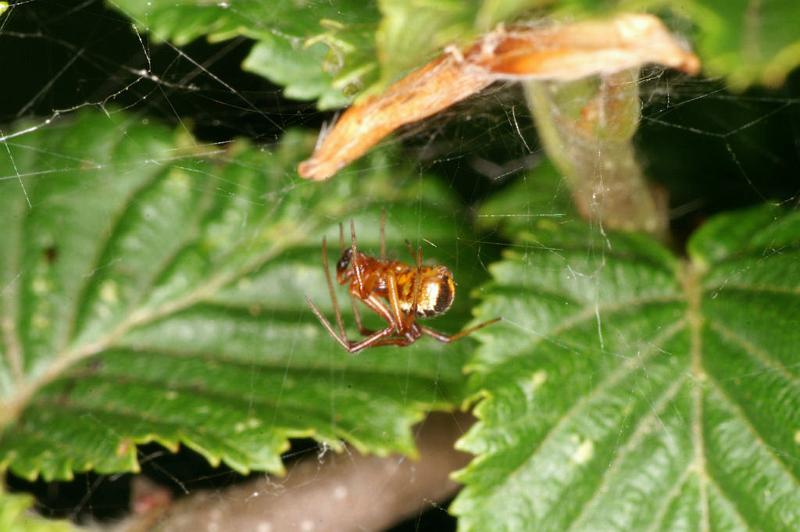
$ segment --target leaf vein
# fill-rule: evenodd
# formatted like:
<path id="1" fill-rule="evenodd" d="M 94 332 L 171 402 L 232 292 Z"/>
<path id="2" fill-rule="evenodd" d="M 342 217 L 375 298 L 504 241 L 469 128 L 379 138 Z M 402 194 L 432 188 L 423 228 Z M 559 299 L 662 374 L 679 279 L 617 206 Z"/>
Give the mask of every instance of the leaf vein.
<path id="1" fill-rule="evenodd" d="M 660 506 L 653 515 L 655 516 L 650 527 L 647 532 L 651 532 L 659 529 L 665 518 L 668 510 L 673 501 L 677 499 L 689 479 L 694 471 L 692 462 L 689 462 L 682 473 L 678 477 L 672 487 L 666 493 Z"/>
<path id="2" fill-rule="evenodd" d="M 719 496 L 727 501 L 733 510 L 736 518 L 742 525 L 742 529 L 751 529 L 756 530 L 761 527 L 753 523 L 748 522 L 743 514 L 736 505 L 734 500 L 729 497 L 727 493 L 724 492 L 715 478 L 709 475 L 708 480 L 710 485 Z"/>
<path id="3" fill-rule="evenodd" d="M 627 440 L 622 447 L 618 447 L 612 462 L 608 467 L 600 482 L 596 486 L 590 497 L 583 506 L 583 511 L 572 520 L 569 528 L 574 529 L 583 521 L 587 519 L 589 515 L 588 511 L 594 506 L 601 495 L 605 493 L 610 479 L 617 471 L 628 454 L 640 444 L 643 438 L 652 432 L 652 421 L 658 418 L 683 386 L 687 378 L 685 374 L 666 387 L 653 404 L 647 415 L 640 417 L 634 429 L 629 435 Z"/>
<path id="4" fill-rule="evenodd" d="M 795 484 L 800 485 L 800 477 L 792 471 L 787 463 L 774 451 L 772 446 L 767 445 L 763 437 L 753 424 L 751 419 L 738 403 L 720 384 L 715 377 L 709 374 L 707 378 L 714 388 L 721 396 L 732 410 L 738 414 L 740 420 L 745 426 L 761 447 L 765 450 L 767 455 L 771 457 L 776 465 L 793 480 Z"/>
<path id="5" fill-rule="evenodd" d="M 109 248 L 115 240 L 126 216 L 131 207 L 131 201 L 143 192 L 149 189 L 162 179 L 169 171 L 168 167 L 155 172 L 151 178 L 146 180 L 139 186 L 130 191 L 118 210 L 112 217 L 111 228 L 96 245 L 96 251 L 87 273 L 83 276 L 84 281 L 79 289 L 66 319 L 69 324 L 58 344 L 56 351 L 60 353 L 64 351 L 69 342 L 74 338 L 82 311 L 88 303 L 88 297 L 96 277 L 95 273 L 101 270 L 101 261 L 107 254 Z M 113 153 L 114 148 L 109 146 L 109 152 Z M 118 141 L 122 140 L 121 136 Z"/>
<path id="6" fill-rule="evenodd" d="M 530 344 L 525 345 L 520 351 L 528 351 L 544 341 L 562 335 L 570 330 L 591 320 L 597 319 L 598 314 L 612 314 L 622 311 L 627 311 L 636 306 L 640 307 L 653 304 L 683 303 L 684 299 L 679 296 L 659 296 L 646 298 L 635 298 L 607 305 L 593 306 L 586 306 L 583 310 L 565 318 L 559 323 L 554 325 L 549 331 L 538 333 L 523 326 L 509 319 L 504 320 L 535 336 L 535 340 Z M 684 322 L 680 321 L 675 324 L 681 324 Z"/>
<path id="7" fill-rule="evenodd" d="M 674 324 L 648 342 L 648 348 L 643 356 L 628 358 L 603 380 L 588 394 L 583 396 L 570 407 L 547 432 L 536 446 L 530 450 L 526 459 L 521 461 L 508 475 L 508 478 L 518 473 L 524 464 L 550 441 L 566 424 L 580 413 L 582 409 L 607 390 L 620 382 L 632 373 L 636 368 L 641 366 L 653 356 L 661 352 L 660 345 L 667 341 L 681 330 L 686 323 L 682 321 Z"/>
<path id="8" fill-rule="evenodd" d="M 788 368 L 773 358 L 768 352 L 742 337 L 737 333 L 716 320 L 708 319 L 709 325 L 723 337 L 739 345 L 744 352 L 752 359 L 761 365 L 779 374 L 794 387 L 800 389 L 800 378 L 788 371 Z"/>
<path id="9" fill-rule="evenodd" d="M 738 283 L 729 283 L 724 281 L 722 283 L 703 288 L 707 292 L 739 291 L 757 294 L 761 294 L 769 296 L 777 294 L 792 295 L 800 295 L 800 285 L 795 288 L 785 287 L 773 285 L 750 285 Z"/>

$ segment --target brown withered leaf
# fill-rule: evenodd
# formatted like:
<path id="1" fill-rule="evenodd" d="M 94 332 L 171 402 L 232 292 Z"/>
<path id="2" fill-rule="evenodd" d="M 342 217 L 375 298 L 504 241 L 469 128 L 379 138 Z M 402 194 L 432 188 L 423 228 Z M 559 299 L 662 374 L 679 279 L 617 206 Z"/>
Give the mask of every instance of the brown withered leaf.
<path id="1" fill-rule="evenodd" d="M 658 18 L 645 14 L 625 14 L 607 20 L 508 28 L 499 27 L 463 49 L 449 47 L 439 57 L 389 86 L 382 94 L 371 96 L 349 108 L 328 132 L 323 133 L 312 157 L 299 165 L 298 172 L 303 177 L 315 180 L 328 179 L 345 166 L 362 155 L 383 138 L 401 126 L 424 119 L 480 91 L 495 81 L 531 79 L 569 81 L 593 75 L 606 75 L 652 63 L 694 74 L 699 70 L 699 60 L 672 35 Z"/>

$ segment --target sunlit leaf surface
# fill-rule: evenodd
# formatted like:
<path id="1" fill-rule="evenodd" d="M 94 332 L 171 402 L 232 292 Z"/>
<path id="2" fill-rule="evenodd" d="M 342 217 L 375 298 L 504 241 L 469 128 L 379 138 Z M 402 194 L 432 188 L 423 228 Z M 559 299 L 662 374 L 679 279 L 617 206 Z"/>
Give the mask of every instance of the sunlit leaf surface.
<path id="1" fill-rule="evenodd" d="M 459 402 L 464 356 L 475 345 L 469 340 L 447 347 L 427 338 L 408 348 L 377 348 L 355 356 L 347 355 L 322 328 L 304 302 L 307 294 L 333 319 L 320 259 L 320 240 L 327 234 L 334 263 L 338 252 L 338 220 L 354 219 L 364 249 L 377 253 L 381 206 L 388 210 L 387 237 L 393 255 L 406 260 L 405 239 L 421 244 L 429 259 L 452 266 L 462 290 L 452 313 L 430 325 L 455 332 L 467 319 L 477 266 L 458 257 L 472 241 L 459 214 L 427 180 L 408 176 L 380 154 L 327 184 L 300 181 L 293 169 L 312 147 L 313 138 L 287 133 L 280 147 L 261 151 L 245 144 L 203 145 L 125 113 L 86 113 L 59 128 L 46 128 L 9 143 L 0 157 L 0 289 L 0 427 L 0 465 L 24 477 L 69 478 L 74 470 L 120 471 L 137 469 L 136 444 L 154 440 L 174 450 L 180 443 L 243 472 L 253 469 L 281 471 L 280 455 L 291 436 L 310 436 L 339 449 L 343 439 L 368 452 L 414 452 L 409 426 L 429 409 Z M 340 292 L 347 324 L 353 323 L 344 293 Z"/>
<path id="2" fill-rule="evenodd" d="M 460 441 L 460 447 L 478 456 L 458 477 L 466 486 L 453 505 L 463 530 L 796 530 L 800 524 L 800 320 L 800 213 L 764 207 L 712 219 L 690 240 L 688 259 L 680 260 L 653 242 L 636 236 L 606 235 L 577 223 L 546 219 L 513 225 L 514 243 L 504 260 L 490 267 L 493 277 L 480 312 L 505 317 L 505 322 L 481 332 L 482 346 L 470 361 L 473 389 L 482 399 L 475 410 L 481 421 Z"/>

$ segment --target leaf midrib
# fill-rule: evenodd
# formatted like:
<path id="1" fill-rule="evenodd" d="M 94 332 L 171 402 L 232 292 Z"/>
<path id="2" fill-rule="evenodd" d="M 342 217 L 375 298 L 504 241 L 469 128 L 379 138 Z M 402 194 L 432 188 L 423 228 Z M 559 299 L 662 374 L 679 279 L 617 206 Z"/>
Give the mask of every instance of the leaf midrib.
<path id="1" fill-rule="evenodd" d="M 703 384 L 707 378 L 702 361 L 702 330 L 704 321 L 701 308 L 703 291 L 701 277 L 704 272 L 700 271 L 697 266 L 691 263 L 685 263 L 680 272 L 680 276 L 687 299 L 687 318 L 690 334 L 690 367 L 693 384 L 691 390 L 691 400 L 693 413 L 690 428 L 693 451 L 692 469 L 698 477 L 699 492 L 701 508 L 701 528 L 705 532 L 710 531 L 710 512 L 707 489 L 708 474 L 705 453 L 705 445 L 703 431 Z"/>
<path id="2" fill-rule="evenodd" d="M 164 303 L 156 308 L 131 308 L 128 313 L 111 331 L 92 342 L 67 349 L 55 355 L 47 369 L 37 377 L 27 381 L 23 380 L 16 392 L 3 406 L 0 418 L 0 430 L 17 420 L 36 392 L 44 386 L 58 378 L 70 367 L 79 362 L 114 346 L 117 341 L 135 328 L 174 314 L 201 302 L 209 300 L 222 288 L 261 267 L 266 263 L 274 259 L 287 249 L 302 244 L 322 222 L 319 218 L 311 216 L 305 223 L 300 222 L 291 226 L 293 231 L 280 232 L 281 239 L 274 242 L 260 254 L 252 258 L 236 270 L 216 273 L 181 297 Z M 330 212 L 329 215 L 334 216 L 342 213 Z"/>
<path id="3" fill-rule="evenodd" d="M 153 285 L 159 277 L 174 261 L 199 229 L 201 221 L 207 213 L 210 203 L 210 198 L 213 191 L 213 181 L 207 180 L 200 207 L 196 210 L 191 222 L 191 228 L 184 233 L 185 238 L 181 245 L 176 247 L 175 252 L 166 257 L 160 266 L 153 268 L 152 272 L 148 279 L 136 292 L 136 297 L 131 301 L 130 308 L 134 308 L 142 302 L 153 288 Z M 119 234 L 119 227 L 130 211 L 132 200 L 169 177 L 173 167 L 166 167 L 160 172 L 155 173 L 154 177 L 133 191 L 123 205 L 102 245 L 98 249 L 91 271 L 98 271 L 97 264 L 107 255 L 109 247 L 113 245 Z M 96 283 L 96 277 L 92 275 L 87 277 L 86 281 L 80 289 L 71 313 L 70 326 L 58 351 L 62 353 L 75 338 L 81 318 L 87 310 L 89 302 L 88 297 Z"/>
<path id="4" fill-rule="evenodd" d="M 653 356 L 661 352 L 660 345 L 676 335 L 687 325 L 682 319 L 659 334 L 648 343 L 649 349 L 639 357 L 631 358 L 619 366 L 587 394 L 583 396 L 571 406 L 567 412 L 556 421 L 547 431 L 543 438 L 528 454 L 527 458 L 523 460 L 507 475 L 509 479 L 521 470 L 525 463 L 547 444 L 567 421 L 573 418 L 587 405 L 594 399 L 622 380 L 638 367 L 645 363 Z"/>
<path id="5" fill-rule="evenodd" d="M 716 495 L 728 501 L 740 522 L 745 522 L 739 510 L 710 474 L 706 456 L 707 448 L 704 432 L 704 403 L 709 385 L 721 394 L 738 414 L 737 419 L 741 420 L 763 448 L 769 449 L 761 436 L 738 405 L 705 369 L 703 358 L 703 333 L 706 327 L 711 327 L 719 332 L 734 335 L 732 339 L 741 344 L 745 340 L 704 314 L 702 303 L 712 290 L 703 286 L 703 277 L 708 273 L 704 265 L 683 260 L 677 272 L 677 277 L 681 284 L 682 298 L 674 299 L 686 301 L 685 318 L 673 326 L 680 324 L 689 331 L 689 365 L 686 377 L 667 388 L 672 391 L 686 385 L 687 378 L 690 386 L 689 395 L 692 414 L 689 424 L 692 454 L 684 471 L 680 474 L 670 490 L 672 496 L 658 509 L 656 523 L 663 521 L 670 506 L 691 477 L 696 475 L 699 500 L 700 528 L 705 531 L 711 530 L 710 490 L 714 490 Z M 533 456 L 543 447 L 548 437 L 555 433 L 572 412 L 587 404 L 587 398 L 596 395 L 599 389 L 606 389 L 620 370 L 616 370 L 586 396 L 581 397 L 549 430 L 540 443 L 527 456 Z M 602 485 L 608 481 L 605 475 L 594 492 L 571 522 L 572 529 L 585 521 L 589 513 L 592 502 L 602 490 Z M 770 357 L 765 359 L 746 345 L 742 344 L 748 355 L 760 363 L 774 369 L 783 368 Z M 772 451 L 768 456 L 792 479 L 800 481 Z M 542 337 L 552 338 L 555 334 L 569 329 L 563 321 Z M 576 315 L 588 319 L 594 314 L 587 309 L 567 318 L 569 322 L 575 321 Z M 797 382 L 797 378 L 783 370 L 781 374 L 793 383 Z M 524 460 L 507 477 L 512 475 L 528 460 Z M 622 455 L 617 455 L 611 465 L 620 462 Z M 641 421 L 632 434 L 642 431 Z M 627 448 L 633 440 L 629 438 Z M 755 285 L 749 289 L 759 289 Z"/>
<path id="6" fill-rule="evenodd" d="M 593 507 L 600 496 L 604 494 L 610 478 L 617 470 L 627 456 L 627 452 L 633 449 L 640 443 L 642 439 L 650 433 L 650 424 L 652 420 L 657 418 L 677 395 L 680 390 L 685 384 L 687 377 L 684 375 L 666 388 L 652 405 L 650 412 L 638 420 L 635 428 L 631 433 L 624 445 L 620 447 L 607 469 L 601 480 L 597 485 L 591 497 L 582 505 L 582 509 L 569 526 L 570 530 L 580 529 L 581 521 L 586 519 L 590 514 L 589 510 Z"/>
<path id="7" fill-rule="evenodd" d="M 127 319 L 122 319 L 114 329 L 94 342 L 73 348 L 56 355 L 47 369 L 37 377 L 25 382 L 3 408 L 4 414 L 0 419 L 0 430 L 17 419 L 33 395 L 42 387 L 55 379 L 69 367 L 112 346 L 114 342 L 135 328 L 185 309 L 211 296 L 229 283 L 233 282 L 267 262 L 272 260 L 295 241 L 301 241 L 308 234 L 313 222 L 304 225 L 299 223 L 294 234 L 283 233 L 284 239 L 273 243 L 265 252 L 246 263 L 238 270 L 228 273 L 218 273 L 182 297 L 152 309 L 134 309 L 129 312 Z"/>

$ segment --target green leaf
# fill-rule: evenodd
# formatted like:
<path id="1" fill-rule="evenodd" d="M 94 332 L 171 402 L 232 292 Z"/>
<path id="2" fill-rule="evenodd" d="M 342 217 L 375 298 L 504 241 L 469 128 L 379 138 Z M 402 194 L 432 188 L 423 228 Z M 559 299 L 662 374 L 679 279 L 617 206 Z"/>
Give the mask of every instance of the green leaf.
<path id="1" fill-rule="evenodd" d="M 381 206 L 388 210 L 387 247 L 406 259 L 404 239 L 425 244 L 427 258 L 451 266 L 463 291 L 452 311 L 431 326 L 455 332 L 469 318 L 469 287 L 478 283 L 479 265 L 457 258 L 474 239 L 444 192 L 395 165 L 382 152 L 326 184 L 299 180 L 293 168 L 313 147 L 313 138 L 289 132 L 276 150 L 262 151 L 240 143 L 224 148 L 197 144 L 167 129 L 117 111 L 108 116 L 88 112 L 59 128 L 44 128 L 19 138 L 0 157 L 0 192 L 0 324 L 0 428 L 0 466 L 27 478 L 69 479 L 74 471 L 136 471 L 136 444 L 154 440 L 171 449 L 183 443 L 216 463 L 223 461 L 238 471 L 282 469 L 280 454 L 293 436 L 310 436 L 338 450 L 345 439 L 361 451 L 414 453 L 410 426 L 432 408 L 447 408 L 462 400 L 462 366 L 471 341 L 445 346 L 426 338 L 407 348 L 372 348 L 355 357 L 344 352 L 325 331 L 305 304 L 307 294 L 333 319 L 320 259 L 320 240 L 327 234 L 332 264 L 336 259 L 339 220 L 354 219 L 362 248 L 376 253 Z M 343 290 L 340 295 L 347 324 L 354 324 Z"/>
<path id="2" fill-rule="evenodd" d="M 138 27 L 149 32 L 157 40 L 169 40 L 180 46 L 203 35 L 214 41 L 241 35 L 254 39 L 256 43 L 243 64 L 244 68 L 285 87 L 286 97 L 316 101 L 321 110 L 345 106 L 354 95 L 374 92 L 429 59 L 447 45 L 466 42 L 478 32 L 551 2 L 547 0 L 451 0 L 441 1 L 419 0 L 381 0 L 377 2 L 363 2 L 352 0 L 309 4 L 287 0 L 254 0 L 200 3 L 189 0 L 153 0 L 149 2 L 134 0 L 116 0 L 109 4 L 132 18 Z"/>
<path id="3" fill-rule="evenodd" d="M 695 0 L 682 5 L 680 9 L 685 10 L 698 27 L 697 44 L 705 73 L 714 76 L 724 76 L 729 86 L 736 90 L 742 90 L 751 84 L 760 83 L 774 87 L 781 85 L 790 71 L 800 65 L 800 33 L 797 29 L 800 18 L 800 3 L 793 0 L 774 0 L 767 2 L 752 0 Z"/>
<path id="4" fill-rule="evenodd" d="M 473 22 L 477 9 L 481 2 L 476 0 L 380 0 L 382 19 L 376 36 L 377 50 L 381 57 L 382 79 L 384 83 L 391 82 L 430 59 L 448 45 L 468 39 L 474 34 Z"/>
<path id="5" fill-rule="evenodd" d="M 0 530 L 12 532 L 66 532 L 74 529 L 69 523 L 62 521 L 49 520 L 37 516 L 30 512 L 34 502 L 33 496 L 6 493 L 0 490 Z"/>
<path id="6" fill-rule="evenodd" d="M 545 159 L 521 178 L 488 198 L 481 207 L 478 216 L 479 223 L 486 228 L 499 226 L 505 234 L 513 236 L 527 229 L 535 219 L 544 224 L 547 219 L 551 223 L 561 225 L 577 223 L 578 215 L 572 203 L 569 190 L 562 180 L 561 175 L 549 159 Z"/>
<path id="7" fill-rule="evenodd" d="M 286 96 L 301 99 L 317 99 L 319 108 L 338 108 L 347 104 L 351 95 L 370 85 L 376 77 L 373 34 L 379 15 L 372 2 L 345 0 L 309 4 L 287 0 L 258 0 L 203 2 L 191 0 L 116 0 L 110 4 L 128 15 L 138 27 L 148 32 L 157 40 L 169 40 L 180 46 L 203 35 L 214 42 L 241 35 L 255 40 L 256 44 L 243 64 L 244 68 L 285 87 Z"/>
<path id="8" fill-rule="evenodd" d="M 469 362 L 473 392 L 484 398 L 475 409 L 480 420 L 458 445 L 477 456 L 457 478 L 467 485 L 452 505 L 463 530 L 612 530 L 737 529 L 796 530 L 800 524 L 800 374 L 797 362 L 800 307 L 800 213 L 763 207 L 714 218 L 691 238 L 689 259 L 680 260 L 651 240 L 633 235 L 599 233 L 573 224 L 555 225 L 548 220 L 529 222 L 503 260 L 491 267 L 494 280 L 487 288 L 480 313 L 503 316 L 504 322 L 479 333 L 482 345 Z"/>

